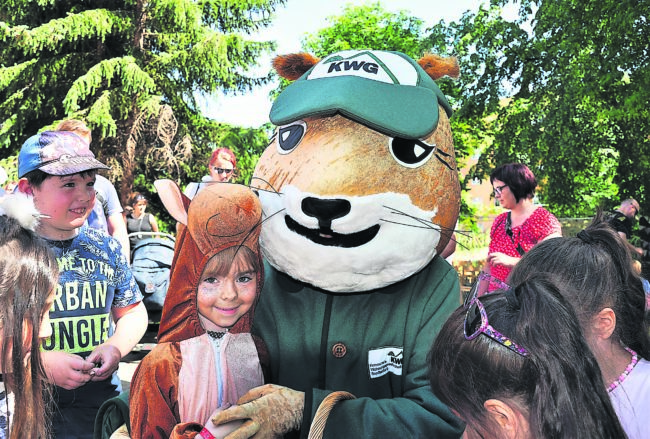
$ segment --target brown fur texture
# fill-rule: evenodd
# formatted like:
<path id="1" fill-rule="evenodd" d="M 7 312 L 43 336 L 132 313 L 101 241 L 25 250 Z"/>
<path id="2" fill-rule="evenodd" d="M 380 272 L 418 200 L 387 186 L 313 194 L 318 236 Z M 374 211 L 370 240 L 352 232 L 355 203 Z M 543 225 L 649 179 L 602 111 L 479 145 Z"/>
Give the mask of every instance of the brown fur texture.
<path id="1" fill-rule="evenodd" d="M 295 81 L 299 78 L 312 67 L 320 61 L 320 59 L 308 53 L 296 53 L 294 54 L 280 55 L 273 59 L 273 66 L 280 76 L 291 81 Z"/>
<path id="2" fill-rule="evenodd" d="M 424 55 L 418 62 L 418 63 L 432 79 L 436 80 L 444 76 L 448 76 L 452 78 L 458 78 L 460 74 L 459 65 L 456 57 L 443 57 L 429 53 Z"/>

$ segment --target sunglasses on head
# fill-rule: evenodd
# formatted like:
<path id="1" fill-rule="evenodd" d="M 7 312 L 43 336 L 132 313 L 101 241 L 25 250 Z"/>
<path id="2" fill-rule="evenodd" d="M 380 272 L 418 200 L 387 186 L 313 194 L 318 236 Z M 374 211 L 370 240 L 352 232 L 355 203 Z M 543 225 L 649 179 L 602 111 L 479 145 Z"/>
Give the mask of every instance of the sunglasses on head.
<path id="1" fill-rule="evenodd" d="M 219 175 L 221 174 L 225 174 L 227 175 L 233 172 L 233 169 L 227 169 L 215 167 L 213 168 Z"/>
<path id="2" fill-rule="evenodd" d="M 482 281 L 494 282 L 500 285 L 500 289 L 506 290 L 510 288 L 508 285 L 486 273 L 481 273 L 472 287 L 464 303 L 466 314 L 464 322 L 464 335 L 467 340 L 473 340 L 481 334 L 483 334 L 519 355 L 524 356 L 528 356 L 528 351 L 524 348 L 498 331 L 489 324 L 487 313 L 484 306 L 478 297 L 479 286 Z"/>

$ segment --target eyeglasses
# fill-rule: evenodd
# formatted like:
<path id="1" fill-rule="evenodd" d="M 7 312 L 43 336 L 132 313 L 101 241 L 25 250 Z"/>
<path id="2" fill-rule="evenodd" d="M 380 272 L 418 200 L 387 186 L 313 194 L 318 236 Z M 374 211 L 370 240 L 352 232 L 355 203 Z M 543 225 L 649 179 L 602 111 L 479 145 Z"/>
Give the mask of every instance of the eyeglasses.
<path id="1" fill-rule="evenodd" d="M 467 340 L 473 340 L 481 334 L 483 334 L 494 340 L 503 346 L 524 357 L 528 355 L 528 351 L 495 329 L 489 323 L 486 311 L 477 294 L 479 290 L 478 286 L 482 280 L 487 281 L 493 280 L 497 281 L 508 289 L 508 285 L 488 274 L 482 273 L 485 279 L 481 279 L 481 274 L 472 288 L 464 304 L 464 308 L 467 310 L 464 322 L 464 335 Z"/>
<path id="2" fill-rule="evenodd" d="M 217 172 L 220 176 L 220 174 L 224 174 L 228 175 L 233 172 L 233 169 L 227 169 L 215 167 L 213 167 L 213 170 Z"/>
<path id="3" fill-rule="evenodd" d="M 509 285 L 497 278 L 485 272 L 481 271 L 464 300 L 463 306 L 466 310 L 472 300 L 484 294 L 497 290 L 508 290 Z"/>
<path id="4" fill-rule="evenodd" d="M 494 188 L 493 193 L 495 195 L 501 195 L 503 189 L 509 185 L 505 184 L 501 186 L 499 186 Z"/>

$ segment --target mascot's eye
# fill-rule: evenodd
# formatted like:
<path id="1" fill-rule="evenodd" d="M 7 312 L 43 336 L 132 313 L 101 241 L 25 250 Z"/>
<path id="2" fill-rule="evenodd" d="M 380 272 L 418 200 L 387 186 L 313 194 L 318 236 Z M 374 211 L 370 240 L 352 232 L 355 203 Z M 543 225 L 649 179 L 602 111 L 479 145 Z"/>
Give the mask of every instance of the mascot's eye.
<path id="1" fill-rule="evenodd" d="M 278 128 L 278 140 L 279 152 L 282 154 L 287 154 L 297 147 L 306 132 L 306 125 L 304 121 L 298 121 L 288 125 L 282 126 Z"/>
<path id="2" fill-rule="evenodd" d="M 406 139 L 397 137 L 389 140 L 389 148 L 391 153 L 397 162 L 406 167 L 411 168 L 416 168 L 422 165 L 428 161 L 432 154 L 436 149 L 435 145 L 429 145 L 420 140 Z"/>

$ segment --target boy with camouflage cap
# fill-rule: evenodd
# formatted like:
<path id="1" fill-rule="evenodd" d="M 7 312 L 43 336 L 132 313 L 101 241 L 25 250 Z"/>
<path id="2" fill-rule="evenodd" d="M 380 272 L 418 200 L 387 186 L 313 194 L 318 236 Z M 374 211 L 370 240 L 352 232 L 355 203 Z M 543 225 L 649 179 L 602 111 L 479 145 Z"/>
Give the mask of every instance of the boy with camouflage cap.
<path id="1" fill-rule="evenodd" d="M 29 138 L 22 146 L 18 159 L 19 191 L 33 197 L 35 206 L 42 215 L 37 231 L 52 247 L 59 263 L 60 277 L 50 317 L 53 335 L 43 343 L 43 361 L 48 378 L 56 387 L 54 392 L 53 431 L 56 438 L 92 438 L 95 414 L 105 400 L 118 394 L 121 389 L 116 372 L 122 357 L 129 353 L 145 332 L 148 321 L 141 293 L 117 241 L 103 232 L 83 225 L 95 203 L 94 181 L 97 169 L 109 169 L 96 159 L 86 143 L 74 133 L 46 131 Z M 111 321 L 116 324 L 111 331 Z"/>

